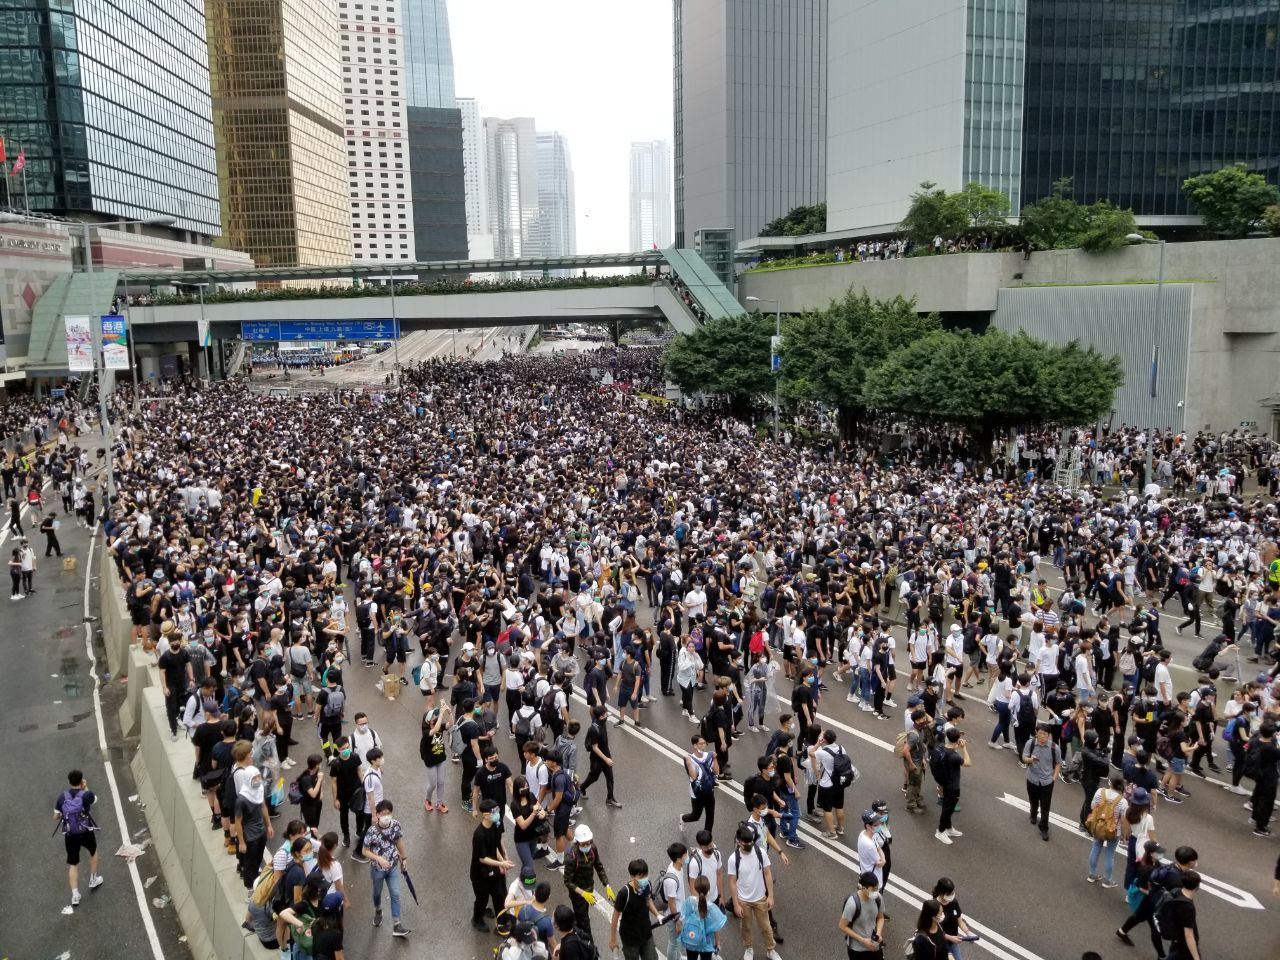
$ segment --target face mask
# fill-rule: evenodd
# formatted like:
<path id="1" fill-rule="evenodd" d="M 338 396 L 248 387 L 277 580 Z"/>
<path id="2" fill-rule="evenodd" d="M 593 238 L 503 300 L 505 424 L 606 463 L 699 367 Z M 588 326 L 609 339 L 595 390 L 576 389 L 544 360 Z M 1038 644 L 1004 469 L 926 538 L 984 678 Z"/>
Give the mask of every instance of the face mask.
<path id="1" fill-rule="evenodd" d="M 581 854 L 588 854 L 591 849 L 590 843 L 586 845 L 579 845 L 578 849 Z"/>
<path id="2" fill-rule="evenodd" d="M 937 899 L 940 903 L 945 904 L 949 903 L 954 899 L 953 895 L 939 895 Z"/>
<path id="3" fill-rule="evenodd" d="M 502 821 L 502 813 L 498 810 L 494 810 L 491 815 L 491 821 L 494 826 L 500 825 Z"/>
<path id="4" fill-rule="evenodd" d="M 880 823 L 887 824 L 889 820 L 889 814 L 885 814 L 880 817 Z"/>
<path id="5" fill-rule="evenodd" d="M 302 862 L 305 864 L 313 863 L 316 859 L 315 854 L 305 854 L 302 858 Z"/>
<path id="6" fill-rule="evenodd" d="M 385 829 L 390 827 L 392 822 L 392 817 L 389 815 L 383 815 L 378 818 L 380 826 Z"/>
<path id="7" fill-rule="evenodd" d="M 646 891 L 649 887 L 650 881 L 646 878 L 637 881 L 637 889 L 640 891 Z"/>
<path id="8" fill-rule="evenodd" d="M 347 759 L 351 757 L 352 753 L 352 749 L 346 749 L 339 752 L 340 757 L 343 759 Z"/>
<path id="9" fill-rule="evenodd" d="M 357 725 L 357 729 L 362 733 L 366 732 L 368 729 L 368 722 L 362 722 Z"/>
<path id="10" fill-rule="evenodd" d="M 171 644 L 169 648 L 170 652 L 176 653 L 180 651 L 180 644 Z"/>

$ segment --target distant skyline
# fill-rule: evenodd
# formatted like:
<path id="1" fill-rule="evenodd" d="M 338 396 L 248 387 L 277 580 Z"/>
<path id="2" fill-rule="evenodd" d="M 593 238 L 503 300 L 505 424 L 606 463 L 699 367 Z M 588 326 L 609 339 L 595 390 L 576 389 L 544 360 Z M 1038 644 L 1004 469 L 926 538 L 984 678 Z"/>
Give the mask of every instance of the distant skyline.
<path id="1" fill-rule="evenodd" d="M 670 140 L 672 127 L 672 77 L 671 8 L 665 3 L 645 7 L 643 16 L 584 0 L 542 0 L 538 4 L 501 0 L 480 4 L 470 0 L 448 0 L 457 96 L 477 99 L 482 117 L 534 117 L 538 131 L 562 133 L 572 151 L 577 213 L 577 247 L 580 253 L 625 252 L 629 245 L 629 192 L 630 146 L 633 141 Z"/>

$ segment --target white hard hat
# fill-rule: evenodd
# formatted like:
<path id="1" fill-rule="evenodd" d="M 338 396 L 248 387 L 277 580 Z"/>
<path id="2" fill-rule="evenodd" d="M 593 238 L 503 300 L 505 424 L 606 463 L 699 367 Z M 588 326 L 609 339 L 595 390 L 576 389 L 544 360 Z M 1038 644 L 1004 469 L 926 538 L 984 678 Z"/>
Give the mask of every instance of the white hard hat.
<path id="1" fill-rule="evenodd" d="M 574 842 L 581 844 L 590 843 L 593 839 L 593 834 L 589 826 L 582 824 L 576 827 L 574 833 Z"/>

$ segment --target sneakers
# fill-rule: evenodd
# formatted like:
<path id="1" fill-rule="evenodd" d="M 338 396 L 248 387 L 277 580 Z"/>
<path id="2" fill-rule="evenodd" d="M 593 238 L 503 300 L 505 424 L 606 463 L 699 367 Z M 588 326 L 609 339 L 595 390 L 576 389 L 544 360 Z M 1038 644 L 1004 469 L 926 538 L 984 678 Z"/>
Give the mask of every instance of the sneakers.
<path id="1" fill-rule="evenodd" d="M 89 883 L 89 889 L 92 890 L 101 886 L 104 882 L 104 878 L 100 875 L 91 875 Z"/>
<path id="2" fill-rule="evenodd" d="M 372 922 L 374 927 L 380 927 L 383 919 L 383 913 L 381 908 L 375 909 Z"/>
<path id="3" fill-rule="evenodd" d="M 1171 803 L 1179 804 L 1183 802 L 1181 798 L 1162 789 L 1161 788 L 1158 792 L 1162 798 Z"/>
<path id="4" fill-rule="evenodd" d="M 1091 874 L 1086 877 L 1087 883 L 1096 883 L 1100 877 Z"/>
<path id="5" fill-rule="evenodd" d="M 615 799 L 609 797 L 606 801 L 608 806 L 620 809 L 623 805 Z"/>
<path id="6" fill-rule="evenodd" d="M 1252 832 L 1254 836 L 1269 838 L 1272 836 L 1272 831 L 1268 828 L 1260 827 L 1254 829 Z"/>
<path id="7" fill-rule="evenodd" d="M 949 828 L 946 832 L 949 837 L 954 838 L 959 838 L 963 836 L 963 832 L 953 828 Z"/>
<path id="8" fill-rule="evenodd" d="M 747 947 L 744 951 L 743 956 L 743 960 L 754 960 L 754 952 L 752 947 Z"/>
<path id="9" fill-rule="evenodd" d="M 935 834 L 935 839 L 944 844 L 951 845 L 953 842 L 946 832 L 938 831 Z"/>
<path id="10" fill-rule="evenodd" d="M 1176 787 L 1175 791 L 1182 796 L 1187 798 L 1191 797 L 1191 793 L 1181 786 Z"/>
<path id="11" fill-rule="evenodd" d="M 767 960 L 781 960 L 780 956 L 776 950 L 769 950 L 767 954 Z"/>
<path id="12" fill-rule="evenodd" d="M 353 853 L 350 858 L 355 862 L 365 864 L 369 863 L 370 861 L 360 853 Z"/>
<path id="13" fill-rule="evenodd" d="M 688 721 L 695 724 L 700 722 L 698 717 L 691 713 L 686 715 Z"/>
<path id="14" fill-rule="evenodd" d="M 1237 784 L 1227 788 L 1228 791 L 1236 795 L 1249 795 L 1250 792 L 1243 787 Z"/>
<path id="15" fill-rule="evenodd" d="M 81 902 L 81 892 L 77 889 L 73 889 L 71 893 L 71 906 L 78 906 Z"/>
<path id="16" fill-rule="evenodd" d="M 823 838 L 833 840 L 838 838 L 838 834 L 834 831 L 825 831 L 825 829 L 822 833 Z"/>
<path id="17" fill-rule="evenodd" d="M 855 703 L 859 703 L 858 699 L 851 694 L 846 696 L 846 702 Z"/>
<path id="18" fill-rule="evenodd" d="M 1113 880 L 1105 880 L 1100 883 L 1101 888 L 1106 889 L 1113 889 L 1117 887 L 1118 883 Z"/>
<path id="19" fill-rule="evenodd" d="M 1134 946 L 1134 943 L 1127 933 L 1122 930 L 1118 929 L 1115 932 L 1116 937 L 1122 942 L 1129 946 Z"/>
<path id="20" fill-rule="evenodd" d="M 786 845 L 794 849 L 801 850 L 807 849 L 807 846 L 803 842 L 798 839 L 787 838 L 785 841 Z"/>
<path id="21" fill-rule="evenodd" d="M 994 749 L 997 750 L 1002 749 L 1000 745 L 995 741 L 989 741 L 987 745 L 990 749 Z"/>
<path id="22" fill-rule="evenodd" d="M 399 922 L 393 924 L 392 933 L 393 937 L 403 938 L 408 936 L 412 931 Z"/>
<path id="23" fill-rule="evenodd" d="M 891 698 L 887 698 L 883 701 L 885 705 L 891 707 L 897 707 L 897 703 Z"/>

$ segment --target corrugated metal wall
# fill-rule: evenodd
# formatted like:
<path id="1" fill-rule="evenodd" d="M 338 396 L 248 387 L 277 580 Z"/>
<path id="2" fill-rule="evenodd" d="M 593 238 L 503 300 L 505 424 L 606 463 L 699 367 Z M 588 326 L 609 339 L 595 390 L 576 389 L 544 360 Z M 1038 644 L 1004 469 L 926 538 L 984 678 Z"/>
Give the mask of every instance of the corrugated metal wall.
<path id="1" fill-rule="evenodd" d="M 1154 415 L 1156 427 L 1182 429 L 1186 407 L 1177 407 L 1186 397 L 1191 312 L 1195 283 L 1165 283 L 1162 294 L 1155 284 L 1001 288 L 992 325 L 1013 333 L 1021 329 L 1036 338 L 1060 345 L 1074 340 L 1108 354 L 1121 356 L 1126 382 L 1116 395 L 1114 422 L 1147 425 Z M 1153 345 L 1157 347 L 1159 358 L 1155 400 L 1149 396 Z"/>

